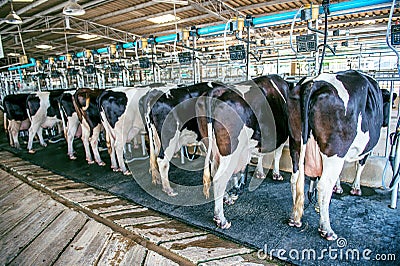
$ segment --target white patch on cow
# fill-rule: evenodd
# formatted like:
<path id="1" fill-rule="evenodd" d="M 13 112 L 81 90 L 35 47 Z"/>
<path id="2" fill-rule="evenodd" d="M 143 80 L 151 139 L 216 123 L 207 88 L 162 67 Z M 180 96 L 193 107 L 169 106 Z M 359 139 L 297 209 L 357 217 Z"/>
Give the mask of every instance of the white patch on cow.
<path id="1" fill-rule="evenodd" d="M 343 83 L 336 79 L 337 75 L 324 73 L 324 74 L 319 75 L 315 80 L 316 81 L 324 81 L 329 83 L 333 85 L 337 91 L 338 94 L 342 101 L 343 101 L 345 109 L 345 114 L 346 114 L 349 97 L 348 91 L 346 89 L 343 85 Z"/>
<path id="2" fill-rule="evenodd" d="M 213 182 L 214 184 L 214 196 L 215 200 L 214 211 L 215 218 L 223 224 L 227 223 L 226 222 L 223 209 L 223 196 L 228 182 L 233 173 L 236 173 L 244 169 L 246 165 L 250 162 L 251 156 L 255 149 L 256 149 L 257 141 L 251 139 L 254 130 L 244 125 L 238 137 L 238 146 L 232 154 L 225 156 L 220 156 L 220 162 L 217 170 L 214 176 Z M 215 138 L 213 141 L 215 142 Z"/>
<path id="3" fill-rule="evenodd" d="M 207 85 L 208 86 L 211 88 L 213 88 L 212 82 L 208 82 Z"/>
<path id="4" fill-rule="evenodd" d="M 354 140 L 344 158 L 345 158 L 346 161 L 354 161 L 362 159 L 365 155 L 366 154 L 361 154 L 364 150 L 370 139 L 369 132 L 370 131 L 368 131 L 364 133 L 361 128 L 362 118 L 360 113 L 358 118 L 357 125 L 357 134 Z"/>
<path id="5" fill-rule="evenodd" d="M 273 80 L 270 80 L 272 84 L 275 89 L 280 95 L 286 104 L 286 99 L 285 98 L 282 94 L 278 87 Z"/>
<path id="6" fill-rule="evenodd" d="M 250 90 L 252 86 L 250 85 L 245 85 L 237 84 L 239 85 L 234 85 L 234 86 L 242 95 L 243 98 L 245 94 L 249 91 L 250 91 Z"/>

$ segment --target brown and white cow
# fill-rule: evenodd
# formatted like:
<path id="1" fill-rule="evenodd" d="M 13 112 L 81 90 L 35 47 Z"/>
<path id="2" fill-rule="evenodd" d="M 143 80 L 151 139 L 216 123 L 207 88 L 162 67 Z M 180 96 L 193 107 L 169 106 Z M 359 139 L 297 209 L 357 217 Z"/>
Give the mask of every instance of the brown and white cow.
<path id="1" fill-rule="evenodd" d="M 82 131 L 82 137 L 81 137 L 84 147 L 86 156 L 86 160 L 88 164 L 92 164 L 95 162 L 100 166 L 104 166 L 105 164 L 102 160 L 99 153 L 98 146 L 99 138 L 101 131 L 103 127 L 101 122 L 100 113 L 98 107 L 98 97 L 104 90 L 94 90 L 87 88 L 80 88 L 75 92 L 73 100 L 76 112 L 81 123 Z M 93 153 L 93 157 L 92 158 L 91 149 Z"/>
<path id="2" fill-rule="evenodd" d="M 196 115 L 195 104 L 198 97 L 214 89 L 224 87 L 221 84 L 208 82 L 210 83 L 200 83 L 193 85 L 181 87 L 174 85 L 168 85 L 161 87 L 152 89 L 141 98 L 140 103 L 140 108 L 143 120 L 145 121 L 146 129 L 149 135 L 150 146 L 149 144 L 150 167 L 153 183 L 161 183 L 163 188 L 162 190 L 170 196 L 175 196 L 177 195 L 171 187 L 168 176 L 170 162 L 174 155 L 182 146 L 195 145 L 199 145 L 201 140 L 200 134 L 196 119 Z"/>
<path id="3" fill-rule="evenodd" d="M 28 151 L 30 153 L 35 153 L 35 150 L 32 149 L 34 136 L 37 134 L 41 146 L 47 146 L 43 138 L 42 131 L 43 128 L 51 128 L 57 125 L 60 132 L 61 126 L 61 119 L 59 107 L 59 98 L 64 91 L 62 90 L 52 90 L 54 91 L 39 92 L 35 92 L 30 94 L 27 98 L 26 103 L 27 107 L 27 111 L 31 124 L 29 128 Z"/>
<path id="4" fill-rule="evenodd" d="M 357 177 L 358 179 L 365 165 L 366 160 L 379 139 L 381 127 L 385 124 L 387 114 L 383 114 L 383 105 L 391 103 L 383 103 L 382 92 L 379 88 L 378 83 L 372 78 L 355 70 L 349 70 L 332 74 L 322 74 L 314 78 L 301 80 L 289 93 L 288 101 L 290 133 L 290 146 L 293 165 L 293 173 L 291 179 L 291 187 L 293 195 L 293 210 L 289 225 L 297 227 L 301 226 L 301 218 L 303 214 L 304 202 L 304 162 L 306 155 L 308 142 L 315 142 L 322 159 L 322 172 L 318 186 L 318 203 L 320 210 L 319 232 L 324 239 L 333 240 L 338 237 L 331 228 L 329 214 L 329 205 L 333 188 L 343 167 L 344 161 L 358 161 Z"/>
<path id="5" fill-rule="evenodd" d="M 141 133 L 144 131 L 144 124 L 139 109 L 139 99 L 149 91 L 152 87 L 156 87 L 160 85 L 148 85 L 150 86 L 126 87 L 122 87 L 105 90 L 99 97 L 98 104 L 103 125 L 107 133 L 110 148 L 111 168 L 115 171 L 120 171 L 125 175 L 131 174 L 125 165 L 123 153 L 125 144 L 131 141 Z"/>
<path id="6" fill-rule="evenodd" d="M 260 157 L 265 154 L 277 150 L 279 157 L 289 133 L 288 124 L 288 117 L 286 103 L 286 94 L 288 90 L 289 84 L 277 75 L 270 75 L 261 77 L 226 88 L 217 88 L 197 100 L 197 114 L 203 139 L 208 138 L 208 149 L 205 161 L 205 169 L 203 178 L 205 186 L 203 191 L 208 195 L 210 172 L 208 166 L 209 159 L 212 163 L 211 173 L 213 177 L 214 205 L 214 219 L 218 226 L 224 229 L 229 228 L 231 224 L 227 220 L 224 215 L 223 204 L 223 196 L 229 180 L 233 174 L 245 169 L 252 156 L 256 155 Z M 261 163 L 256 171 L 263 171 Z M 279 174 L 279 166 L 274 170 L 275 174 Z"/>
<path id="7" fill-rule="evenodd" d="M 27 112 L 26 104 L 26 100 L 29 94 L 11 94 L 4 97 L 3 101 L 4 115 L 4 127 L 6 132 L 8 132 L 10 146 L 20 149 L 20 144 L 18 138 L 20 130 L 26 130 L 30 127 L 30 123 Z"/>

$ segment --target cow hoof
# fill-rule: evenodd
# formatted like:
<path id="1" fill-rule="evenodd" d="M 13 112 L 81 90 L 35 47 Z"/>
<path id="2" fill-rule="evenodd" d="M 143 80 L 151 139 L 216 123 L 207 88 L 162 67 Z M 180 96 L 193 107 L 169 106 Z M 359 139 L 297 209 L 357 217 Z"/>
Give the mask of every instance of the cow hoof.
<path id="1" fill-rule="evenodd" d="M 94 164 L 94 161 L 90 160 L 87 160 L 87 162 L 89 165 Z"/>
<path id="2" fill-rule="evenodd" d="M 48 146 L 46 145 L 48 144 L 44 143 L 42 144 L 41 145 L 41 146 L 46 147 Z"/>
<path id="3" fill-rule="evenodd" d="M 350 192 L 351 195 L 357 196 L 361 196 L 362 194 L 361 189 L 353 188 L 352 188 Z"/>
<path id="4" fill-rule="evenodd" d="M 288 225 L 292 227 L 300 228 L 302 225 L 301 221 L 297 222 L 295 221 L 291 218 L 292 219 L 289 219 Z"/>
<path id="5" fill-rule="evenodd" d="M 257 171 L 255 173 L 255 177 L 261 179 L 265 179 L 266 177 L 266 176 L 263 172 Z"/>
<path id="6" fill-rule="evenodd" d="M 230 196 L 226 196 L 225 198 L 224 196 L 224 203 L 227 205 L 233 205 L 235 203 L 235 199 L 232 199 L 234 198 Z"/>
<path id="7" fill-rule="evenodd" d="M 76 160 L 77 158 L 77 157 L 73 155 L 69 155 L 69 159 L 72 160 Z"/>
<path id="8" fill-rule="evenodd" d="M 218 219 L 214 218 L 214 220 L 216 223 L 217 227 L 223 229 L 223 230 L 225 229 L 229 229 L 231 226 L 231 222 L 228 222 L 226 219 L 224 223 L 223 223 Z"/>
<path id="9" fill-rule="evenodd" d="M 32 149 L 27 151 L 29 152 L 27 153 L 31 154 L 35 154 L 36 152 L 37 151 Z"/>
<path id="10" fill-rule="evenodd" d="M 283 181 L 283 176 L 282 176 L 278 173 L 273 173 L 272 175 L 272 179 L 278 181 Z"/>
<path id="11" fill-rule="evenodd" d="M 342 187 L 338 187 L 335 185 L 333 189 L 333 193 L 338 194 L 342 194 L 343 192 L 343 191 Z"/>
<path id="12" fill-rule="evenodd" d="M 106 164 L 102 161 L 96 161 L 96 163 L 100 166 L 105 166 Z"/>
<path id="13" fill-rule="evenodd" d="M 319 232 L 321 237 L 329 241 L 333 241 L 337 239 L 338 238 L 336 234 L 333 231 L 328 233 L 328 232 L 320 228 L 318 228 L 318 232 Z"/>
<path id="14" fill-rule="evenodd" d="M 163 193 L 164 191 L 168 196 L 173 197 L 178 195 L 178 193 L 174 192 L 173 189 L 169 188 L 171 189 L 163 189 Z"/>
<path id="15" fill-rule="evenodd" d="M 127 176 L 132 174 L 131 171 L 127 170 L 123 172 L 123 175 Z"/>

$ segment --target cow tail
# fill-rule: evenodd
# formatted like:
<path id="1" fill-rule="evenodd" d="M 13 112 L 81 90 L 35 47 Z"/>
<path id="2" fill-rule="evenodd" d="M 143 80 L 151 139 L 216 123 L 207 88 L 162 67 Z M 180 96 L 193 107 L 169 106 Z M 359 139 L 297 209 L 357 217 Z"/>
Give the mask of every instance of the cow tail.
<path id="1" fill-rule="evenodd" d="M 4 114 L 4 127 L 6 134 L 8 132 L 7 117 L 7 115 L 5 111 Z"/>
<path id="2" fill-rule="evenodd" d="M 210 164 L 213 145 L 213 135 L 214 137 L 213 128 L 213 119 L 212 115 L 213 99 L 212 92 L 211 92 L 202 99 L 204 99 L 202 103 L 204 106 L 206 112 L 207 130 L 208 145 L 205 160 L 205 164 L 203 174 L 203 193 L 207 199 L 208 197 L 209 199 L 209 192 L 211 185 L 211 177 Z"/>
<path id="3" fill-rule="evenodd" d="M 160 149 L 159 147 L 158 152 L 156 147 L 157 143 L 160 144 L 160 142 L 157 142 L 156 138 L 158 137 L 157 130 L 152 126 L 151 119 L 151 111 L 150 100 L 148 99 L 145 104 L 146 108 L 146 113 L 144 114 L 146 126 L 148 131 L 149 139 L 149 155 L 150 165 L 149 172 L 151 173 L 152 177 L 152 181 L 153 183 L 157 183 L 160 176 L 158 169 L 157 158 L 157 153 L 158 153 Z"/>
<path id="4" fill-rule="evenodd" d="M 59 103 L 58 101 L 59 109 L 60 113 L 63 127 L 64 135 L 65 139 L 67 139 L 67 131 L 66 112 L 62 104 L 61 103 L 62 99 L 60 99 Z"/>
<path id="5" fill-rule="evenodd" d="M 310 100 L 312 95 L 315 90 L 316 87 L 314 82 L 311 83 L 305 86 L 303 95 L 303 99 L 300 101 L 302 105 L 301 108 L 302 112 L 301 116 L 302 126 L 302 140 L 303 140 L 302 144 L 304 145 L 307 143 L 309 136 L 310 131 L 309 126 L 309 112 Z"/>

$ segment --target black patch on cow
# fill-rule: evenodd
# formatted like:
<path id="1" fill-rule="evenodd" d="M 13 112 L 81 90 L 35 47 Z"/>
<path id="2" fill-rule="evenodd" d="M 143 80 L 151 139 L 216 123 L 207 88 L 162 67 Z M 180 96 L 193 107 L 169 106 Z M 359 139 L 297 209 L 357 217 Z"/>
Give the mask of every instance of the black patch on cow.
<path id="1" fill-rule="evenodd" d="M 28 96 L 26 101 L 26 105 L 29 112 L 30 116 L 34 116 L 37 112 L 39 110 L 40 104 L 40 100 L 38 96 L 35 95 L 37 94 L 32 94 Z"/>
<path id="2" fill-rule="evenodd" d="M 47 110 L 47 116 L 50 117 L 56 117 L 61 120 L 61 116 L 59 108 L 59 101 L 61 97 L 64 92 L 64 90 L 53 90 L 55 91 L 50 91 L 49 98 L 50 105 Z"/>
<path id="3" fill-rule="evenodd" d="M 75 113 L 76 112 L 73 104 L 73 97 L 71 93 L 66 92 L 62 94 L 60 98 L 60 104 L 66 116 L 71 117 L 73 113 Z"/>
<path id="4" fill-rule="evenodd" d="M 7 117 L 7 119 L 11 120 L 22 121 L 26 120 L 28 117 L 26 103 L 27 98 L 30 94 L 13 94 L 5 96 L 5 97 L 3 101 L 4 112 L 6 113 Z"/>
<path id="5" fill-rule="evenodd" d="M 108 121 L 112 128 L 115 128 L 115 125 L 118 120 L 125 111 L 127 107 L 128 98 L 124 92 L 106 91 L 105 90 L 99 98 L 99 105 L 102 110 L 103 110 L 106 117 Z"/>

